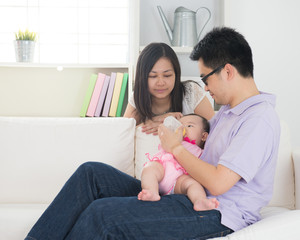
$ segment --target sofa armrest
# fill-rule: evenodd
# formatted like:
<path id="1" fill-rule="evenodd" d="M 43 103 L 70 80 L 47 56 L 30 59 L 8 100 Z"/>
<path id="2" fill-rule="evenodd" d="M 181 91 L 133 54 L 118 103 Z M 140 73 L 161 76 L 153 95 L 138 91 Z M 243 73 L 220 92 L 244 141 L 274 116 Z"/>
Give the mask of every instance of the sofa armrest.
<path id="1" fill-rule="evenodd" d="M 293 150 L 293 160 L 294 164 L 295 180 L 295 191 L 296 205 L 296 209 L 300 209 L 300 148 Z"/>
<path id="2" fill-rule="evenodd" d="M 289 210 L 278 214 L 274 215 L 261 220 L 249 226 L 228 235 L 224 237 L 213 238 L 210 240 L 280 240 L 284 239 L 293 240 L 299 240 L 299 235 L 297 229 L 299 228 L 300 220 L 300 210 Z"/>

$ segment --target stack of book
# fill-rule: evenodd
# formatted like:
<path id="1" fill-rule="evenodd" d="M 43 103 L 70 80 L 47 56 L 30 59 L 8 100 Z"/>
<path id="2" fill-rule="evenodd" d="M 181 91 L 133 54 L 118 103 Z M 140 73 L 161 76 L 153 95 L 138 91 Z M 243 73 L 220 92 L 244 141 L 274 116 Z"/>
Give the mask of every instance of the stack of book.
<path id="1" fill-rule="evenodd" d="M 80 113 L 80 117 L 121 117 L 125 110 L 127 104 L 123 104 L 127 96 L 127 91 L 128 73 L 112 72 L 110 76 L 102 73 L 94 74 L 91 75 L 87 91 L 84 100 Z"/>

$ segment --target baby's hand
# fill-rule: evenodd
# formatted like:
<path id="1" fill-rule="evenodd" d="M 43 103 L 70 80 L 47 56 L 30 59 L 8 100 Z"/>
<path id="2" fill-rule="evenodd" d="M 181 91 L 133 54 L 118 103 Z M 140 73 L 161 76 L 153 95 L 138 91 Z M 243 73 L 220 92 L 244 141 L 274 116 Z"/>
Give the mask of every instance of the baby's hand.
<path id="1" fill-rule="evenodd" d="M 183 114 L 180 112 L 171 112 L 173 113 L 168 113 L 168 116 L 172 116 L 176 118 L 178 121 L 182 116 L 183 118 Z"/>

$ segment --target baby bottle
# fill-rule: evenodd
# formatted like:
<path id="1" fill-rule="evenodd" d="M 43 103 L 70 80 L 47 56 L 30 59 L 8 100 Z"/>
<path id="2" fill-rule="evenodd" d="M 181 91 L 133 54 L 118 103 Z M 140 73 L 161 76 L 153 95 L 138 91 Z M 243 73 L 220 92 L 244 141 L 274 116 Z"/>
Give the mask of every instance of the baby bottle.
<path id="1" fill-rule="evenodd" d="M 176 119 L 176 118 L 172 116 L 169 116 L 165 118 L 163 124 L 174 132 L 182 125 L 182 123 Z M 183 131 L 183 137 L 185 134 L 185 128 Z"/>

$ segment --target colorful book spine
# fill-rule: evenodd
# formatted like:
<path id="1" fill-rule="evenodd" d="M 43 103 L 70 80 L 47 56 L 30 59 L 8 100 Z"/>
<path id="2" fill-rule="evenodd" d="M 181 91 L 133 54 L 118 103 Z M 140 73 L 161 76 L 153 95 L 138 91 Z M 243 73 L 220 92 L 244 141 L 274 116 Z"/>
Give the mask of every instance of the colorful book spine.
<path id="1" fill-rule="evenodd" d="M 94 117 L 99 117 L 101 116 L 101 112 L 104 104 L 104 102 L 107 92 L 110 80 L 110 76 L 106 75 L 99 99 L 95 113 Z"/>
<path id="2" fill-rule="evenodd" d="M 120 95 L 121 88 L 123 79 L 123 73 L 118 72 L 116 78 L 115 85 L 112 98 L 109 114 L 110 117 L 116 117 L 116 113 L 119 99 Z"/>
<path id="3" fill-rule="evenodd" d="M 97 79 L 97 74 L 92 74 L 90 78 L 89 84 L 86 93 L 83 103 L 80 113 L 80 117 L 85 117 L 87 112 L 88 108 L 93 92 Z"/>
<path id="4" fill-rule="evenodd" d="M 125 93 L 127 88 L 128 77 L 128 73 L 124 73 L 123 76 L 122 84 L 119 98 L 118 103 L 116 114 L 116 117 L 120 117 L 122 113 L 122 109 L 124 100 Z"/>
<path id="5" fill-rule="evenodd" d="M 109 84 L 106 97 L 104 104 L 103 110 L 102 112 L 102 116 L 104 117 L 108 117 L 108 115 L 110 108 L 113 92 L 116 78 L 116 74 L 117 73 L 113 72 L 112 71 Z"/>
<path id="6" fill-rule="evenodd" d="M 101 92 L 104 83 L 105 77 L 106 75 L 102 73 L 98 73 L 98 77 L 94 88 L 93 92 L 88 108 L 86 115 L 86 116 L 90 117 L 94 117 L 97 106 Z"/>

